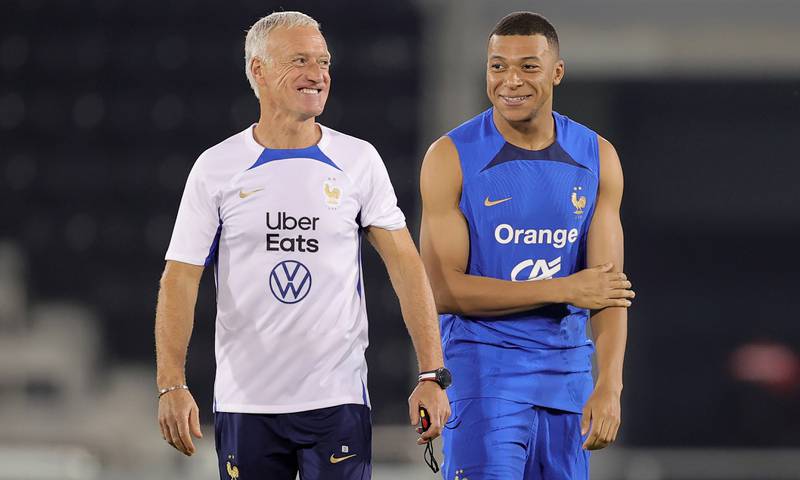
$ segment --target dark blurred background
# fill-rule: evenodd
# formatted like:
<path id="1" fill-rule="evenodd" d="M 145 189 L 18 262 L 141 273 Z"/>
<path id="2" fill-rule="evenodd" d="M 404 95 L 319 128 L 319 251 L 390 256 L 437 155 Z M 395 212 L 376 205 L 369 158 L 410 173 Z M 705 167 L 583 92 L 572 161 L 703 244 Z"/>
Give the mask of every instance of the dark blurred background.
<path id="1" fill-rule="evenodd" d="M 797 323 L 799 259 L 791 251 L 800 239 L 797 186 L 800 127 L 800 2 L 769 0 L 757 8 L 741 1 L 675 2 L 523 2 L 437 1 L 159 2 L 17 0 L 0 4 L 0 351 L 0 462 L 43 451 L 80 465 L 83 478 L 139 469 L 136 455 L 160 455 L 153 469 L 198 468 L 175 463 L 155 431 L 153 322 L 158 282 L 183 186 L 192 163 L 203 150 L 258 120 L 258 105 L 243 74 L 244 30 L 272 10 L 301 10 L 320 21 L 333 56 L 332 94 L 320 123 L 372 142 L 381 152 L 415 238 L 419 221 L 418 169 L 429 142 L 488 106 L 483 85 L 486 32 L 508 11 L 539 8 L 558 27 L 568 75 L 556 92 L 555 109 L 589 126 L 614 143 L 622 160 L 627 182 L 622 214 L 626 238 L 626 267 L 638 296 L 631 311 L 623 402 L 624 420 L 620 445 L 596 455 L 597 478 L 733 478 L 735 459 L 713 456 L 735 447 L 742 463 L 773 466 L 752 477 L 740 466 L 739 478 L 800 478 L 795 448 L 800 447 L 800 328 Z M 368 245 L 363 252 L 372 345 L 367 353 L 378 461 L 401 462 L 422 454 L 405 444 L 406 402 L 417 367 L 394 293 L 378 257 Z M 187 368 L 188 379 L 209 423 L 213 372 L 214 286 L 209 274 L 202 283 Z M 141 424 L 123 455 L 104 445 L 109 426 L 126 432 L 132 422 Z M 677 450 L 688 459 L 702 451 L 708 474 L 685 473 L 665 456 Z M 385 468 L 382 478 L 419 478 L 413 475 Z"/>

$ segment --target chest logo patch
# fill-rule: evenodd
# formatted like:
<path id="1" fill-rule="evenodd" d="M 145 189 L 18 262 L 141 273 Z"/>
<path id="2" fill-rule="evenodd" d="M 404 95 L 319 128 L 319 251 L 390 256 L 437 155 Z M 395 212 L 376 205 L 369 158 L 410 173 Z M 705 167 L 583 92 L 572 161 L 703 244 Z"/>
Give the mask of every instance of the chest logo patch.
<path id="1" fill-rule="evenodd" d="M 503 198 L 503 199 L 494 200 L 490 200 L 489 196 L 487 196 L 484 201 L 484 206 L 489 207 L 490 207 L 503 203 L 512 199 L 512 197 Z"/>
<path id="2" fill-rule="evenodd" d="M 325 202 L 328 207 L 333 208 L 338 207 L 341 203 L 343 192 L 341 187 L 336 185 L 336 178 L 332 178 L 332 177 L 323 182 L 323 191 Z"/>
<path id="3" fill-rule="evenodd" d="M 572 204 L 576 209 L 574 213 L 577 215 L 583 214 L 583 211 L 586 206 L 587 200 L 585 196 L 579 196 L 578 194 L 583 188 L 579 186 L 574 188 L 571 196 L 571 200 Z"/>
<path id="4" fill-rule="evenodd" d="M 285 304 L 291 304 L 298 303 L 306 297 L 311 289 L 312 279 L 310 272 L 306 266 L 299 262 L 292 260 L 287 260 L 281 262 L 275 266 L 270 274 L 269 284 L 271 290 L 276 299 Z"/>
<path id="5" fill-rule="evenodd" d="M 262 188 L 258 188 L 253 190 L 248 191 L 242 190 L 239 191 L 239 198 L 244 199 L 254 194 L 263 190 L 265 190 Z"/>
<path id="6" fill-rule="evenodd" d="M 517 264 L 513 269 L 511 273 L 511 280 L 516 282 L 523 281 L 545 280 L 550 279 L 561 270 L 561 262 L 562 258 L 560 256 L 550 261 L 543 259 L 527 259 Z"/>

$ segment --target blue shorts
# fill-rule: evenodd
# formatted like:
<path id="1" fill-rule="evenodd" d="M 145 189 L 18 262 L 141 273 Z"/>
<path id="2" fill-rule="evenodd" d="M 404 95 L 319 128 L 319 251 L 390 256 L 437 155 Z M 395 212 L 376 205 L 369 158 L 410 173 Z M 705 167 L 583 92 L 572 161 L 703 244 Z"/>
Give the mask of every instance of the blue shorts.
<path id="1" fill-rule="evenodd" d="M 241 479 L 280 480 L 295 480 L 298 472 L 303 480 L 369 480 L 371 476 L 371 430 L 370 409 L 364 405 L 349 404 L 309 411 L 283 414 L 252 414 L 215 412 L 215 436 L 220 475 L 221 480 Z"/>
<path id="2" fill-rule="evenodd" d="M 443 477 L 447 480 L 584 480 L 589 478 L 589 453 L 581 448 L 585 438 L 580 435 L 580 414 L 539 407 L 493 398 L 477 398 L 451 402 L 452 414 L 443 433 Z"/>

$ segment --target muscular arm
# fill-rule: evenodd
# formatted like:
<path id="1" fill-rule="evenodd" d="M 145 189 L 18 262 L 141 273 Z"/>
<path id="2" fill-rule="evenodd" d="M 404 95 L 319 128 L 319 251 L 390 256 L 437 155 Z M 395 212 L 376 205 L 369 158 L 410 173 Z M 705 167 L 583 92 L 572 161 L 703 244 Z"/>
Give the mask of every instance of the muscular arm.
<path id="1" fill-rule="evenodd" d="M 431 146 L 424 159 L 421 175 L 421 189 L 423 208 L 420 244 L 421 255 L 431 282 L 438 312 L 486 317 L 497 316 L 530 310 L 552 303 L 569 303 L 590 308 L 597 308 L 608 305 L 626 306 L 623 287 L 612 283 L 614 279 L 605 273 L 611 266 L 588 269 L 566 278 L 558 278 L 546 281 L 516 282 L 466 274 L 469 251 L 469 236 L 468 225 L 459 207 L 462 180 L 458 152 L 449 137 L 442 137 Z"/>
<path id="2" fill-rule="evenodd" d="M 610 307 L 593 312 L 591 319 L 592 330 L 595 338 L 598 373 L 595 389 L 584 410 L 583 434 L 588 430 L 591 419 L 591 432 L 584 445 L 589 449 L 603 448 L 615 440 L 620 422 L 620 397 L 622 389 L 622 373 L 627 334 L 627 308 Z M 618 156 L 613 146 L 606 139 L 599 138 L 600 160 L 600 182 L 595 210 L 587 240 L 587 258 L 589 263 L 612 262 L 616 271 L 622 272 L 624 259 L 623 232 L 619 213 L 623 190 L 623 175 Z"/>
<path id="3" fill-rule="evenodd" d="M 444 366 L 438 320 L 430 286 L 417 250 L 406 228 L 391 231 L 374 227 L 367 229 L 367 238 L 379 253 L 385 264 L 393 287 L 399 299 L 404 320 L 412 340 L 416 353 L 420 371 L 430 371 Z M 444 391 L 436 383 L 425 381 L 419 383 L 409 399 L 409 414 L 412 426 L 418 423 L 418 406 L 426 406 L 431 416 L 431 427 L 417 442 L 424 443 L 439 435 L 450 414 L 448 399 Z"/>
<path id="4" fill-rule="evenodd" d="M 200 280 L 204 267 L 173 261 L 167 261 L 160 285 L 155 324 L 155 331 L 157 366 L 157 384 L 159 388 L 165 388 L 186 383 L 184 370 L 188 346 L 193 326 L 194 312 Z M 163 437 L 171 445 L 186 455 L 191 455 L 196 451 L 190 435 L 202 438 L 199 423 L 199 410 L 191 394 L 186 390 L 176 390 L 162 396 L 159 400 L 159 423 Z"/>

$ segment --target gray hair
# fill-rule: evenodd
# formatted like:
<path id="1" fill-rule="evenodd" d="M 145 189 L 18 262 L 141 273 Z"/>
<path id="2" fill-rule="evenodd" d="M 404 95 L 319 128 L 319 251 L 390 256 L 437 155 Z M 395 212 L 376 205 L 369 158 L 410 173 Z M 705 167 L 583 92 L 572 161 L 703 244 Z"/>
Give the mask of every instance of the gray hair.
<path id="1" fill-rule="evenodd" d="M 320 25 L 316 20 L 309 16 L 300 12 L 292 11 L 285 12 L 274 12 L 260 19 L 247 31 L 245 43 L 245 70 L 247 78 L 257 98 L 259 97 L 258 86 L 251 72 L 251 66 L 253 58 L 259 58 L 268 62 L 267 42 L 269 34 L 272 30 L 278 27 L 283 27 L 287 28 L 296 27 L 313 27 L 319 29 Z"/>

